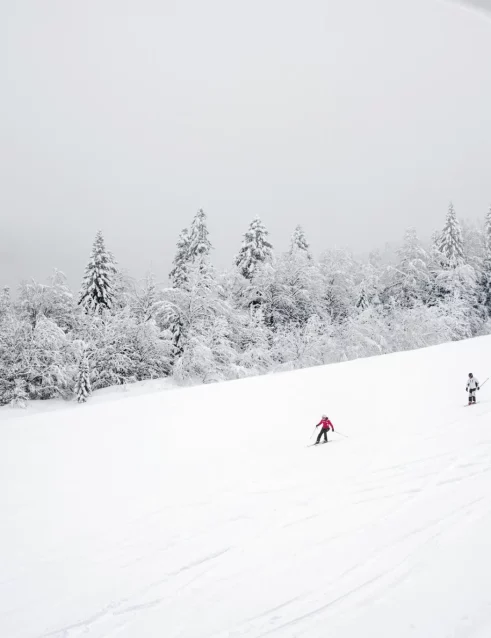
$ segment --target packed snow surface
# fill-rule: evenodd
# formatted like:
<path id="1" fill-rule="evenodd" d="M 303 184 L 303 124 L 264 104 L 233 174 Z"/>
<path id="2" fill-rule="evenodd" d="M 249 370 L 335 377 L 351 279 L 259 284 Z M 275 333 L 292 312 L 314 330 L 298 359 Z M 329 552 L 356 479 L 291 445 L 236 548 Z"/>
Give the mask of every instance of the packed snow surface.
<path id="1" fill-rule="evenodd" d="M 185 389 L 153 389 L 147 394 L 106 394 L 85 405 L 63 404 L 38 414 L 31 406 L 26 411 L 0 410 L 0 632 L 2 638 L 60 637 L 71 638 L 232 638 L 270 636 L 280 638 L 360 638 L 490 638 L 491 627 L 491 382 L 480 391 L 478 405 L 466 408 L 465 383 L 470 370 L 482 381 L 491 370 L 491 339 L 486 337 L 422 350 L 260 378 Z M 335 433 L 328 445 L 306 447 L 314 426 L 324 411 L 347 438 Z"/>

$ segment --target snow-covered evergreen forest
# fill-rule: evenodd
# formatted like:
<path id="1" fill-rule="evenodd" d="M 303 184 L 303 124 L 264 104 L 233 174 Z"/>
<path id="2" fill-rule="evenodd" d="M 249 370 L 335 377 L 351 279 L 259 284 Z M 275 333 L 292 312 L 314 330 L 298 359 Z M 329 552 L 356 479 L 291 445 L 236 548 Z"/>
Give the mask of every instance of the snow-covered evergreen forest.
<path id="1" fill-rule="evenodd" d="M 138 283 L 120 269 L 101 232 L 97 232 L 80 290 L 71 292 L 61 271 L 56 270 L 47 283 L 24 281 L 14 296 L 7 288 L 0 292 L 0 404 L 26 405 L 27 399 L 74 398 L 83 403 L 95 389 L 170 375 L 179 383 L 206 383 L 417 348 L 491 332 L 491 208 L 482 224 L 461 224 L 451 204 L 442 228 L 435 232 L 430 243 L 421 242 L 413 228 L 408 229 L 399 247 L 374 251 L 365 259 L 357 258 L 346 250 L 327 250 L 317 258 L 310 251 L 308 239 L 300 226 L 294 229 L 288 251 L 277 253 L 263 223 L 258 217 L 249 224 L 231 268 L 221 272 L 214 268 L 206 215 L 201 208 L 179 237 L 168 285 L 160 285 L 151 271 Z"/>

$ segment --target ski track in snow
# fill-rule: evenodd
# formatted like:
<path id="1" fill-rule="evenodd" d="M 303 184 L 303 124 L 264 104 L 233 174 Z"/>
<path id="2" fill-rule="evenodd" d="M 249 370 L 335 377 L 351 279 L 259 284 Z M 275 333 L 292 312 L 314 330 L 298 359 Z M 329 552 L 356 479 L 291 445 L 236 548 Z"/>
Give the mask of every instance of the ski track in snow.
<path id="1" fill-rule="evenodd" d="M 10 410 L 0 409 L 0 636 L 7 638 L 142 638 L 158 636 L 169 638 L 308 638 L 376 636 L 380 638 L 489 638 L 491 631 L 491 407 L 484 388 L 481 402 L 471 410 L 461 410 L 463 379 L 471 366 L 479 376 L 491 359 L 491 338 L 486 337 L 424 350 L 224 384 L 157 393 L 28 415 L 22 419 L 10 418 Z M 338 428 L 350 436 L 317 448 L 306 448 L 306 440 L 321 413 L 327 411 Z M 422 392 L 421 373 L 431 379 L 431 393 Z M 380 402 L 380 379 L 387 399 Z"/>

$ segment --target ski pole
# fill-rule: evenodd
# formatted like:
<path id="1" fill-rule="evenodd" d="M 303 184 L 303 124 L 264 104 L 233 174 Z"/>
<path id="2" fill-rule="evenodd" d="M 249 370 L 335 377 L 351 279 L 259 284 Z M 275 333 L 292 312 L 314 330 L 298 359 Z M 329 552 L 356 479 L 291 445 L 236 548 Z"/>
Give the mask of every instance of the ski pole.
<path id="1" fill-rule="evenodd" d="M 313 431 L 309 438 L 309 442 L 315 432 L 317 427 L 318 426 L 316 426 Z"/>
<path id="2" fill-rule="evenodd" d="M 482 388 L 489 379 L 489 377 L 480 385 L 480 389 Z"/>
<path id="3" fill-rule="evenodd" d="M 335 432 L 346 438 L 350 438 L 349 437 L 338 430 L 336 428 Z"/>

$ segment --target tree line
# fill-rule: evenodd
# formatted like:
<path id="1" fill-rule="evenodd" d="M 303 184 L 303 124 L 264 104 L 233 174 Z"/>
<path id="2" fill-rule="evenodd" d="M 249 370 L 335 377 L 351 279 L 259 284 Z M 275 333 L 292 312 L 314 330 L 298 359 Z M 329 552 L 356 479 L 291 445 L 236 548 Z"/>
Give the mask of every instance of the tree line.
<path id="1" fill-rule="evenodd" d="M 491 292 L 491 208 L 482 224 L 461 224 L 451 204 L 443 228 L 426 243 L 419 240 L 414 227 L 407 230 L 400 247 L 374 251 L 365 259 L 357 258 L 347 250 L 331 249 L 314 259 L 303 228 L 296 226 L 287 252 L 275 253 L 266 227 L 258 217 L 251 222 L 232 267 L 219 272 L 213 265 L 206 213 L 200 209 L 179 237 L 168 286 L 158 285 L 152 272 L 138 283 L 119 269 L 112 253 L 107 249 L 102 232 L 97 233 L 79 294 L 71 292 L 62 273 L 56 270 L 46 285 L 33 280 L 21 282 L 15 302 L 6 287 L 0 294 L 0 404 L 26 405 L 27 399 L 74 398 L 84 403 L 94 389 L 149 379 L 172 376 L 178 383 L 208 383 L 281 370 L 301 368 L 438 344 L 490 332 Z"/>

